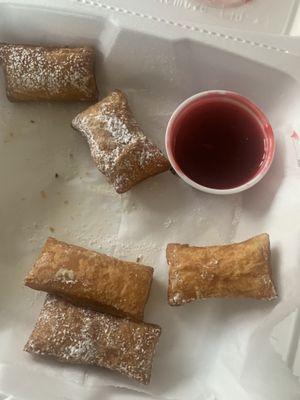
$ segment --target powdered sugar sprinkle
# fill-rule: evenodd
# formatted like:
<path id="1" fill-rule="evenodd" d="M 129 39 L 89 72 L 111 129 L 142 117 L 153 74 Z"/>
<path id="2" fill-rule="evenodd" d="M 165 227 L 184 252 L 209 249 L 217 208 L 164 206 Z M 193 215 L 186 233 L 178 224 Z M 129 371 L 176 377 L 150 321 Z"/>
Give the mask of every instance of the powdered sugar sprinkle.
<path id="1" fill-rule="evenodd" d="M 97 94 L 92 68 L 93 56 L 93 50 L 89 48 L 52 48 L 17 45 L 2 45 L 0 48 L 3 55 L 4 63 L 7 77 L 8 89 L 8 93 L 13 97 L 24 97 L 29 99 L 35 96 L 41 99 L 54 97 L 54 98 L 74 96 L 80 100 L 94 99 Z"/>
<path id="2" fill-rule="evenodd" d="M 71 270 L 64 268 L 60 268 L 56 273 L 54 279 L 57 280 L 58 280 L 66 284 L 74 284 L 75 282 L 75 275 L 73 270 Z"/>
<path id="3" fill-rule="evenodd" d="M 140 181 L 150 176 L 169 169 L 169 163 L 160 151 L 145 135 L 134 118 L 128 105 L 125 95 L 117 89 L 103 100 L 75 117 L 72 123 L 73 127 L 82 133 L 87 139 L 91 152 L 93 158 L 98 168 L 107 178 L 109 182 L 113 184 L 117 192 L 121 193 L 126 191 Z"/>
<path id="4" fill-rule="evenodd" d="M 150 379 L 152 361 L 161 330 L 158 326 L 142 323 L 138 323 L 104 314 L 73 305 L 52 295 L 48 295 L 39 317 L 35 328 L 24 349 L 31 353 L 56 357 L 59 361 L 100 366 L 118 371 L 142 383 L 148 383 Z"/>

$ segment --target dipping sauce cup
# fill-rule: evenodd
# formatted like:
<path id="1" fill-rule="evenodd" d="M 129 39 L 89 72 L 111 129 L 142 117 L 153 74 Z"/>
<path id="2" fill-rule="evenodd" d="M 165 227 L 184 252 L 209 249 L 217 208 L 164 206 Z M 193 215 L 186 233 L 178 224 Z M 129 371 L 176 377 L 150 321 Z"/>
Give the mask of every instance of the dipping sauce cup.
<path id="1" fill-rule="evenodd" d="M 275 149 L 275 141 L 272 128 L 266 116 L 253 102 L 237 93 L 223 90 L 215 90 L 199 93 L 189 98 L 179 105 L 171 117 L 167 127 L 165 142 L 167 154 L 171 164 L 178 175 L 186 182 L 195 188 L 202 191 L 215 194 L 233 194 L 246 190 L 260 181 L 268 171 L 273 161 Z"/>

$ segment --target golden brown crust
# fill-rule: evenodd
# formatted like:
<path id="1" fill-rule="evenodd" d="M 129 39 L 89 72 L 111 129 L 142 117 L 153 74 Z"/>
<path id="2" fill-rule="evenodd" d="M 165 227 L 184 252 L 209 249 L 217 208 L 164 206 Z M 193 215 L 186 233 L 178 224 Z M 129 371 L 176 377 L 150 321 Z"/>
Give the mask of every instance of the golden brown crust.
<path id="1" fill-rule="evenodd" d="M 3 64 L 6 81 L 7 98 L 12 102 L 27 101 L 95 101 L 98 97 L 98 92 L 94 73 L 95 51 L 89 47 L 76 48 L 58 47 L 47 47 L 13 44 L 0 44 L 0 60 Z"/>
<path id="2" fill-rule="evenodd" d="M 193 247 L 188 245 L 172 244 L 168 244 L 166 253 L 169 269 L 168 301 L 170 305 L 180 305 L 202 299 L 213 297 L 245 297 L 271 300 L 278 296 L 272 279 L 270 257 L 270 247 L 269 236 L 266 234 L 262 234 L 241 243 L 221 246 L 199 247 Z"/>
<path id="3" fill-rule="evenodd" d="M 156 325 L 136 322 L 103 314 L 76 306 L 54 296 L 48 295 L 35 327 L 24 348 L 29 353 L 43 356 L 54 357 L 60 362 L 91 365 L 104 367 L 121 373 L 144 384 L 149 384 L 154 353 L 162 329 Z"/>
<path id="4" fill-rule="evenodd" d="M 117 316 L 128 317 L 137 320 L 142 320 L 145 306 L 149 296 L 153 275 L 153 268 L 136 263 L 123 261 L 106 255 L 62 242 L 52 238 L 48 238 L 40 255 L 32 269 L 25 280 L 25 285 L 37 290 L 41 290 L 61 296 L 77 305 L 86 306 L 102 312 L 107 312 Z"/>
<path id="5" fill-rule="evenodd" d="M 76 116 L 72 122 L 72 126 L 86 137 L 91 151 L 91 154 L 97 167 L 106 177 L 118 193 L 124 193 L 141 181 L 147 178 L 165 171 L 169 169 L 170 165 L 168 161 L 157 147 L 146 137 L 133 116 L 128 104 L 126 96 L 120 90 L 115 90 L 107 97 Z"/>

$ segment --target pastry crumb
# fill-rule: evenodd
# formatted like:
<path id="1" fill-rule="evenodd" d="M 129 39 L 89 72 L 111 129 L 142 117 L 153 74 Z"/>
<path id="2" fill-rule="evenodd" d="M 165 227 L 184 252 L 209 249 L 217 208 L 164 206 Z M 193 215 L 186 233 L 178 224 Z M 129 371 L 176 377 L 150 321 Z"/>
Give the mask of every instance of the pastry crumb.
<path id="1" fill-rule="evenodd" d="M 30 122 L 31 123 L 33 123 L 31 124 L 35 123 L 35 121 L 31 119 Z"/>
<path id="2" fill-rule="evenodd" d="M 43 199 L 46 199 L 47 197 L 47 193 L 43 190 L 39 192 L 41 193 L 40 194 Z"/>
<path id="3" fill-rule="evenodd" d="M 59 174 L 57 173 L 55 173 L 55 178 L 59 178 Z"/>
<path id="4" fill-rule="evenodd" d="M 49 226 L 49 229 L 52 233 L 56 231 L 55 230 L 52 226 Z"/>
<path id="5" fill-rule="evenodd" d="M 139 263 L 142 259 L 143 258 L 142 255 L 140 255 L 136 258 L 136 262 Z"/>

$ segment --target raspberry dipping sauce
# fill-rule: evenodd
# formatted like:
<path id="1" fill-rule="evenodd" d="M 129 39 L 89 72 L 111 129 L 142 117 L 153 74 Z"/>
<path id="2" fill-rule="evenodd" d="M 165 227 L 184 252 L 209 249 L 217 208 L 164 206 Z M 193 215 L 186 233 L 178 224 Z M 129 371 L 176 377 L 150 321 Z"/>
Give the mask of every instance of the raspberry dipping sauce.
<path id="1" fill-rule="evenodd" d="M 234 92 L 220 91 L 211 91 L 198 94 L 188 99 L 179 106 L 172 116 L 169 122 L 166 135 L 166 146 L 169 159 L 176 172 L 188 183 L 198 189 L 208 192 L 219 194 L 227 194 L 239 192 L 252 186 L 260 180 L 266 174 L 273 160 L 275 145 L 273 132 L 270 124 L 260 109 L 248 99 Z"/>

